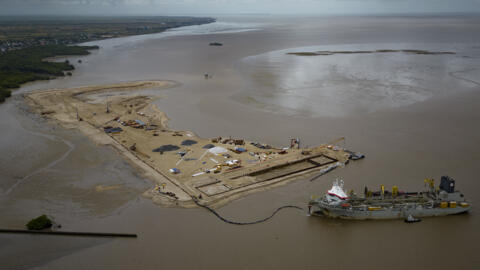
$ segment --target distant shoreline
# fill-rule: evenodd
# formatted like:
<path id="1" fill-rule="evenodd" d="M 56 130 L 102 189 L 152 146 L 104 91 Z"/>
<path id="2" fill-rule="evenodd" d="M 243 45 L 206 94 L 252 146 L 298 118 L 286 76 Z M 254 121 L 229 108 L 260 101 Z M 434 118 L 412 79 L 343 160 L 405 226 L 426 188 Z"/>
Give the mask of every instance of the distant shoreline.
<path id="1" fill-rule="evenodd" d="M 180 27 L 213 23 L 217 19 L 207 17 L 165 16 L 114 17 L 9 17 L 11 20 L 3 19 L 0 15 L 0 31 L 2 34 L 0 37 L 0 53 L 4 53 L 9 51 L 45 45 L 72 45 L 99 40 L 121 37 L 149 34 L 161 33 L 167 30 Z"/>
<path id="2" fill-rule="evenodd" d="M 0 39 L 0 104 L 11 96 L 11 90 L 19 88 L 25 83 L 40 80 L 47 80 L 54 79 L 60 76 L 71 76 L 75 66 L 67 60 L 62 63 L 48 61 L 55 57 L 71 55 L 88 55 L 90 50 L 100 48 L 96 46 L 78 46 L 78 44 L 113 38 L 161 33 L 174 28 L 212 23 L 217 21 L 213 18 L 205 17 L 169 17 L 165 16 L 159 17 L 146 16 L 144 17 L 76 17 L 72 18 L 62 17 L 38 17 L 27 19 L 20 17 L 10 20 L 0 19 L 0 31 L 3 35 Z"/>

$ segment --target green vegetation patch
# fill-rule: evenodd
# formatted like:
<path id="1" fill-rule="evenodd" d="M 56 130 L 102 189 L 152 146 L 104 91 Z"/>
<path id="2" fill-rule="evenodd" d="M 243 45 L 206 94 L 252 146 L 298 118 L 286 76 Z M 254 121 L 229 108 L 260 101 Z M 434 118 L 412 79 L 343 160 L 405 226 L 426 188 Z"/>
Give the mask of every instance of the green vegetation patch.
<path id="1" fill-rule="evenodd" d="M 34 219 L 33 219 L 26 224 L 27 229 L 30 230 L 40 230 L 44 229 L 49 228 L 52 226 L 52 222 L 46 215 L 42 215 L 38 217 Z"/>
<path id="2" fill-rule="evenodd" d="M 0 103 L 12 94 L 9 89 L 21 87 L 19 86 L 24 83 L 37 80 L 46 80 L 58 76 L 70 75 L 74 67 L 67 62 L 63 63 L 58 63 L 43 61 L 44 58 L 66 55 L 87 55 L 89 50 L 99 48 L 95 46 L 89 47 L 83 46 L 66 46 L 72 44 L 76 44 L 88 41 L 117 37 L 144 34 L 159 33 L 171 28 L 216 22 L 214 18 L 190 17 L 178 16 L 174 17 L 166 16 L 144 16 L 140 17 L 130 16 L 121 17 L 59 16 L 0 16 Z"/>
<path id="3" fill-rule="evenodd" d="M 56 56 L 77 55 L 85 55 L 89 54 L 89 50 L 98 49 L 98 46 L 77 46 L 55 45 L 48 45 L 46 46 L 41 46 L 9 51 L 0 55 L 0 103 L 12 94 L 9 89 L 20 87 L 21 84 L 31 81 L 40 80 L 47 80 L 59 76 L 64 76 L 64 71 L 70 71 L 75 68 L 68 61 L 62 62 L 48 62 L 43 59 Z"/>
<path id="4" fill-rule="evenodd" d="M 35 45 L 62 44 L 75 44 L 93 40 L 133 35 L 159 33 L 171 28 L 192 25 L 197 25 L 214 22 L 216 20 L 211 18 L 175 16 L 176 17 L 164 16 L 130 16 L 112 17 L 108 16 L 102 17 L 78 16 L 0 16 L 0 49 L 4 45 L 5 48 L 18 48 L 31 47 Z"/>

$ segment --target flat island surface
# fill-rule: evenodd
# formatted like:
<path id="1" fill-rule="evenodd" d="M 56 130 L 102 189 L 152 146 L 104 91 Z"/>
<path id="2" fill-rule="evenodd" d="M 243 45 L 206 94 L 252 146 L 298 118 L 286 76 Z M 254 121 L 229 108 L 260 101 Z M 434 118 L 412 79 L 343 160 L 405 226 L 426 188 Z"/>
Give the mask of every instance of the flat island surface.
<path id="1" fill-rule="evenodd" d="M 244 195 L 275 185 L 283 184 L 306 174 L 325 173 L 348 162 L 352 154 L 337 146 L 324 144 L 317 147 L 304 149 L 300 147 L 298 139 L 293 139 L 289 148 L 278 148 L 256 142 L 249 142 L 239 138 L 223 138 L 219 137 L 210 139 L 201 138 L 188 131 L 176 131 L 168 128 L 166 115 L 150 102 L 159 97 L 135 93 L 143 89 L 163 89 L 175 87 L 178 83 L 171 81 L 140 81 L 108 85 L 38 91 L 26 94 L 28 101 L 38 113 L 55 120 L 67 128 L 76 128 L 101 145 L 111 145 L 130 162 L 156 183 L 156 187 L 144 193 L 155 202 L 163 205 L 194 206 L 192 197 L 204 204 L 217 206 Z"/>

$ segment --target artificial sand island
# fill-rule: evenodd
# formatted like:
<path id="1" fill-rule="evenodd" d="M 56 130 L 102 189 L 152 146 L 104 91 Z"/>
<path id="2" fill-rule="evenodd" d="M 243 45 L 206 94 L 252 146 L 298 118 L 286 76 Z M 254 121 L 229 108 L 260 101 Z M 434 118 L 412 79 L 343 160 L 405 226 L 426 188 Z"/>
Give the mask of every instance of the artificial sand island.
<path id="1" fill-rule="evenodd" d="M 98 145 L 110 145 L 148 178 L 154 182 L 155 186 L 143 194 L 158 204 L 168 206 L 195 207 L 195 202 L 212 207 L 218 207 L 247 194 L 287 183 L 294 180 L 317 176 L 344 165 L 351 159 L 355 159 L 362 156 L 337 146 L 333 143 L 311 148 L 301 148 L 298 139 L 292 139 L 289 148 L 278 148 L 259 143 L 246 141 L 240 138 L 201 138 L 189 131 L 177 131 L 167 128 L 168 117 L 151 102 L 160 97 L 137 92 L 147 88 L 157 90 L 175 87 L 178 83 L 171 81 L 137 81 L 109 85 L 80 87 L 68 89 L 56 89 L 32 92 L 25 95 L 26 100 L 34 111 L 48 118 L 55 120 L 63 127 L 77 129 L 90 138 Z M 100 94 L 108 95 L 108 99 L 92 101 L 91 97 Z"/>

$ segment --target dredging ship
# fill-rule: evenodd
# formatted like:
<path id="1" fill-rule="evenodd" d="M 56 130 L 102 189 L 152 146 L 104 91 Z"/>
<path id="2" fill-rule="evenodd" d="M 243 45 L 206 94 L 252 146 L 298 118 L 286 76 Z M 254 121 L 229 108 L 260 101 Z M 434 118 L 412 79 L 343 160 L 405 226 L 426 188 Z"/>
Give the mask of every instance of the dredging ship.
<path id="1" fill-rule="evenodd" d="M 419 217 L 442 216 L 463 213 L 469 211 L 471 207 L 464 197 L 464 195 L 455 189 L 455 180 L 447 176 L 442 176 L 440 185 L 435 189 L 434 179 L 424 179 L 426 190 L 419 192 L 407 192 L 399 191 L 398 186 L 393 186 L 391 193 L 382 185 L 379 191 L 370 191 L 366 186 L 363 196 L 357 196 L 353 191 L 345 192 L 344 188 L 344 184 L 342 180 L 335 180 L 331 189 L 324 195 L 318 198 L 312 197 L 308 205 L 309 214 L 336 218 L 361 220 L 370 219 L 392 219 L 412 217 Z"/>

